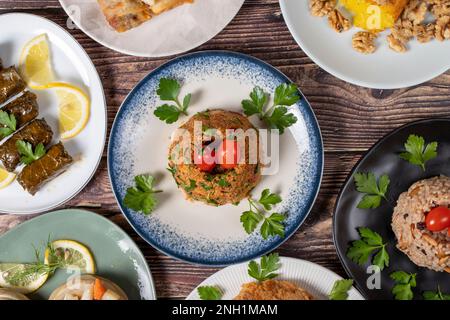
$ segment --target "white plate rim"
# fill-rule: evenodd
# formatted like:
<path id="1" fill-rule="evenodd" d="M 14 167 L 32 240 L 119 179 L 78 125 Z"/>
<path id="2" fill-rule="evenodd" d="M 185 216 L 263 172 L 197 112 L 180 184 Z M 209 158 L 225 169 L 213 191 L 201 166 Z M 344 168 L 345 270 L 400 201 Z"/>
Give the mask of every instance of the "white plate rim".
<path id="1" fill-rule="evenodd" d="M 235 268 L 236 269 L 244 268 L 247 269 L 247 263 L 242 263 L 238 264 L 232 265 L 216 272 L 203 281 L 197 286 L 195 288 L 186 298 L 186 300 L 196 300 L 197 294 L 197 289 L 202 286 L 207 285 L 212 285 L 208 282 L 220 274 L 224 274 L 232 272 L 236 272 Z M 329 274 L 334 276 L 339 280 L 345 279 L 333 271 L 313 262 L 306 260 L 297 258 L 280 256 L 280 262 L 281 264 L 285 263 L 300 264 L 308 265 L 312 268 L 314 268 L 320 272 Z M 352 285 L 352 290 L 361 300 L 365 300 L 359 291 Z"/>
<path id="2" fill-rule="evenodd" d="M 421 84 L 431 80 L 441 75 L 450 69 L 450 64 L 435 72 L 411 79 L 407 79 L 401 82 L 387 84 L 374 81 L 365 81 L 353 78 L 346 75 L 335 70 L 313 54 L 304 43 L 293 26 L 291 15 L 288 12 L 286 2 L 289 0 L 279 0 L 280 7 L 282 12 L 282 15 L 290 33 L 301 49 L 309 58 L 321 68 L 335 77 L 352 84 L 371 89 L 386 89 L 384 90 L 401 89 L 406 88 Z"/>
<path id="3" fill-rule="evenodd" d="M 45 23 L 49 23 L 61 31 L 67 36 L 67 40 L 70 41 L 80 49 L 80 53 L 84 55 L 86 59 L 90 64 L 88 67 L 92 69 L 93 80 L 99 83 L 101 90 L 101 96 L 105 113 L 105 128 L 102 139 L 102 152 L 100 152 L 97 162 L 89 177 L 81 187 L 75 191 L 73 193 L 70 197 L 55 204 L 49 205 L 42 209 L 34 210 L 12 211 L 5 211 L 0 208 L 0 213 L 16 215 L 27 215 L 43 213 L 54 209 L 66 203 L 78 195 L 87 185 L 92 179 L 96 173 L 101 162 L 106 143 L 107 127 L 107 105 L 102 82 L 95 66 L 89 56 L 84 49 L 72 35 L 63 28 L 54 22 L 46 18 L 34 14 L 17 12 L 0 14 L 0 18 L 4 16 L 18 16 L 19 19 L 21 16 L 30 17 L 41 20 Z"/>
<path id="4" fill-rule="evenodd" d="M 63 0 L 58 0 L 67 15 L 80 30 L 89 37 L 101 45 L 114 51 L 131 56 L 151 58 L 156 58 L 167 57 L 185 53 L 190 51 L 198 47 L 214 38 L 227 27 L 240 11 L 245 1 L 246 0 L 240 0 L 242 1 L 241 5 L 234 16 L 230 18 L 230 19 L 223 28 L 207 40 L 203 40 L 199 41 L 191 46 L 180 51 L 173 51 L 163 52 L 156 54 L 152 54 L 130 50 L 113 45 L 109 44 L 95 36 L 74 19 L 70 13 L 69 9 Z"/>

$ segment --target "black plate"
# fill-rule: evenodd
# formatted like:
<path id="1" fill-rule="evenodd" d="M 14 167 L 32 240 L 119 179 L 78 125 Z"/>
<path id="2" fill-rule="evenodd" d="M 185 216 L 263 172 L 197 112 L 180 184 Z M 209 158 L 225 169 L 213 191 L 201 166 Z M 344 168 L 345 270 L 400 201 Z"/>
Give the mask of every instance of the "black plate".
<path id="1" fill-rule="evenodd" d="M 431 119 L 411 123 L 400 128 L 387 135 L 371 148 L 353 169 L 338 197 L 333 218 L 333 236 L 338 255 L 349 277 L 353 278 L 357 287 L 366 299 L 394 299 L 391 290 L 394 283 L 389 277 L 390 273 L 397 270 L 417 273 L 417 286 L 414 291 L 416 299 L 422 299 L 422 292 L 428 290 L 436 291 L 438 284 L 443 292 L 450 293 L 450 274 L 443 272 L 437 272 L 416 266 L 409 258 L 395 247 L 397 242 L 390 225 L 393 209 L 400 194 L 404 192 L 416 181 L 440 175 L 450 176 L 450 119 Z M 388 248 L 390 259 L 390 266 L 381 272 L 381 290 L 369 290 L 366 284 L 367 280 L 370 275 L 366 273 L 366 266 L 360 266 L 345 256 L 351 241 L 359 239 L 357 227 L 368 227 L 377 232 L 389 243 Z M 388 174 L 391 181 L 388 192 L 388 202 L 384 201 L 379 208 L 367 210 L 358 209 L 357 205 L 363 195 L 356 191 L 353 178 L 354 172 L 373 172 L 377 177 L 383 174 Z M 410 134 L 422 135 L 427 142 L 438 141 L 438 157 L 427 162 L 427 169 L 424 173 L 421 168 L 401 159 L 398 155 L 404 148 L 404 144 Z"/>

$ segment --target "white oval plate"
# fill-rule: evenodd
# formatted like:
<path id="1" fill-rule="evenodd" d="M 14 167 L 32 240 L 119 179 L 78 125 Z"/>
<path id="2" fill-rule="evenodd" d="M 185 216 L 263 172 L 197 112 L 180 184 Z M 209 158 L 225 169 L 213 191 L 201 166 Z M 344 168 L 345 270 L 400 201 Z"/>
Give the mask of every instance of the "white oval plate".
<path id="1" fill-rule="evenodd" d="M 428 81 L 445 72 L 450 68 L 450 41 L 440 42 L 435 40 L 426 44 L 420 44 L 415 40 L 410 42 L 410 48 L 406 53 L 400 54 L 388 48 L 385 31 L 377 41 L 378 49 L 374 54 L 364 55 L 352 50 L 352 36 L 359 30 L 355 28 L 341 34 L 336 33 L 329 25 L 326 18 L 320 18 L 311 16 L 308 6 L 309 0 L 279 0 L 284 19 L 291 33 L 304 52 L 317 64 L 326 71 L 339 78 L 348 82 L 365 87 L 380 89 L 394 89 L 412 86 Z"/>
<path id="2" fill-rule="evenodd" d="M 278 270 L 279 275 L 276 279 L 290 281 L 300 286 L 310 293 L 315 299 L 322 300 L 326 300 L 336 280 L 341 280 L 342 278 L 333 272 L 317 264 L 304 260 L 285 257 L 280 257 L 280 261 L 282 265 L 280 270 Z M 203 282 L 193 291 L 189 295 L 185 300 L 201 300 L 196 289 L 201 286 L 216 286 L 220 288 L 224 294 L 222 300 L 231 300 L 235 298 L 240 291 L 243 284 L 256 281 L 248 275 L 248 263 L 241 263 L 241 264 L 230 266 L 214 274 Z M 348 300 L 364 300 L 361 294 L 353 287 L 349 292 L 349 296 Z"/>
<path id="3" fill-rule="evenodd" d="M 238 12 L 245 0 L 195 0 L 193 4 L 186 4 L 163 13 L 135 28 L 120 34 L 110 27 L 95 0 L 59 0 L 65 11 L 79 28 L 90 37 L 102 45 L 119 52 L 129 55 L 147 57 L 160 57 L 183 53 L 195 48 L 211 39 L 226 27 Z"/>
<path id="4" fill-rule="evenodd" d="M 22 47 L 35 36 L 46 33 L 50 43 L 53 66 L 57 80 L 72 83 L 80 87 L 91 96 L 91 113 L 89 121 L 86 127 L 79 135 L 72 139 L 63 141 L 65 147 L 75 160 L 68 170 L 47 184 L 34 196 L 29 195 L 16 181 L 9 186 L 0 190 L 0 212 L 4 213 L 23 214 L 39 213 L 53 209 L 69 200 L 81 191 L 90 180 L 95 172 L 101 159 L 106 137 L 106 104 L 101 81 L 93 64 L 84 50 L 71 35 L 54 23 L 46 19 L 34 15 L 18 13 L 0 15 L 0 55 L 5 66 L 13 65 L 17 66 Z M 39 118 L 44 118 L 51 127 L 54 133 L 53 143 L 59 141 L 58 108 L 56 96 L 49 91 L 34 91 L 37 95 L 40 109 Z"/>

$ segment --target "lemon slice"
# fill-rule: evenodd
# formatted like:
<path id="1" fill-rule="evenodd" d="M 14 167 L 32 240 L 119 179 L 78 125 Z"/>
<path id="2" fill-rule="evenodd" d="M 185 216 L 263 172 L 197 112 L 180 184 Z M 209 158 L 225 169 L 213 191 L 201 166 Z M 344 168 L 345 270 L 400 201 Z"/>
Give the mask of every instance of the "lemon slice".
<path id="1" fill-rule="evenodd" d="M 71 84 L 60 82 L 54 82 L 46 85 L 33 87 L 37 90 L 44 90 L 51 89 L 55 90 L 59 103 L 59 123 L 61 138 L 64 139 L 69 139 L 74 137 L 80 133 L 85 128 L 90 116 L 90 100 L 86 93 L 81 89 Z"/>
<path id="2" fill-rule="evenodd" d="M 14 173 L 11 173 L 2 168 L 0 168 L 0 189 L 2 189 L 6 187 L 12 183 L 15 180 L 16 176 Z"/>
<path id="3" fill-rule="evenodd" d="M 58 240 L 52 242 L 50 246 L 46 249 L 45 254 L 45 264 L 53 264 L 57 263 L 62 265 L 65 269 L 76 269 L 83 273 L 95 274 L 95 264 L 94 259 L 92 254 L 88 248 L 82 244 L 76 241 L 70 240 Z"/>
<path id="4" fill-rule="evenodd" d="M 20 71 L 25 80 L 28 84 L 31 87 L 43 85 L 50 83 L 54 78 L 53 71 L 51 65 L 51 57 L 48 41 L 47 34 L 41 34 L 28 42 L 22 50 L 19 62 Z"/>
<path id="5" fill-rule="evenodd" d="M 2 263 L 4 264 L 0 264 L 0 287 L 12 289 L 23 294 L 27 294 L 33 292 L 37 290 L 46 282 L 48 277 L 48 273 L 44 270 L 39 270 L 36 265 L 30 264 Z"/>

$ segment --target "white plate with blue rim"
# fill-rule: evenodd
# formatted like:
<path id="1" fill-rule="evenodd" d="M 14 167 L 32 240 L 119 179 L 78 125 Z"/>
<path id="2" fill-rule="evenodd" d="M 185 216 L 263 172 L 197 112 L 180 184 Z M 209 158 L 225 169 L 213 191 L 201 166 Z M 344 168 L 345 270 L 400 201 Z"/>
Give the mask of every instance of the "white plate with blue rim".
<path id="1" fill-rule="evenodd" d="M 169 125 L 159 120 L 154 114 L 155 108 L 163 104 L 156 92 L 161 78 L 175 78 L 182 84 L 181 95 L 193 93 L 188 111 L 190 115 L 209 109 L 219 108 L 242 113 L 241 101 L 247 98 L 255 85 L 272 94 L 278 85 L 291 82 L 284 74 L 262 61 L 247 55 L 224 51 L 206 51 L 182 56 L 163 65 L 150 73 L 133 89 L 123 103 L 113 124 L 108 151 L 108 167 L 112 188 L 122 212 L 139 235 L 154 247 L 168 255 L 191 263 L 215 266 L 229 265 L 250 260 L 273 250 L 294 234 L 310 212 L 318 193 L 323 171 L 323 148 L 320 130 L 315 116 L 305 97 L 299 92 L 300 100 L 289 109 L 299 120 L 280 136 L 279 169 L 276 174 L 264 176 L 252 193 L 256 197 L 266 188 L 276 191 L 284 200 L 273 209 L 285 215 L 285 237 L 275 236 L 263 239 L 258 231 L 247 235 L 240 221 L 241 213 L 249 209 L 247 201 L 241 201 L 239 205 L 227 205 L 215 207 L 196 202 L 187 201 L 166 168 L 171 135 L 189 117 L 182 117 L 175 123 Z M 141 174 L 152 174 L 156 180 L 156 188 L 164 191 L 156 195 L 158 203 L 154 211 L 147 215 L 128 209 L 123 202 L 127 189 L 134 186 L 134 177 Z M 251 121 L 256 125 L 256 121 L 251 117 Z"/>
<path id="2" fill-rule="evenodd" d="M 312 296 L 314 300 L 327 300 L 335 282 L 342 279 L 339 275 L 317 264 L 305 260 L 285 257 L 280 257 L 281 268 L 275 272 L 279 275 L 274 280 L 290 281 L 307 291 Z M 243 284 L 256 281 L 248 275 L 248 263 L 241 263 L 223 269 L 214 274 L 204 281 L 194 290 L 189 295 L 185 300 L 201 300 L 197 288 L 204 286 L 212 286 L 218 288 L 223 295 L 221 300 L 233 300 L 239 293 Z M 362 296 L 353 286 L 348 292 L 348 300 L 365 300 Z"/>

